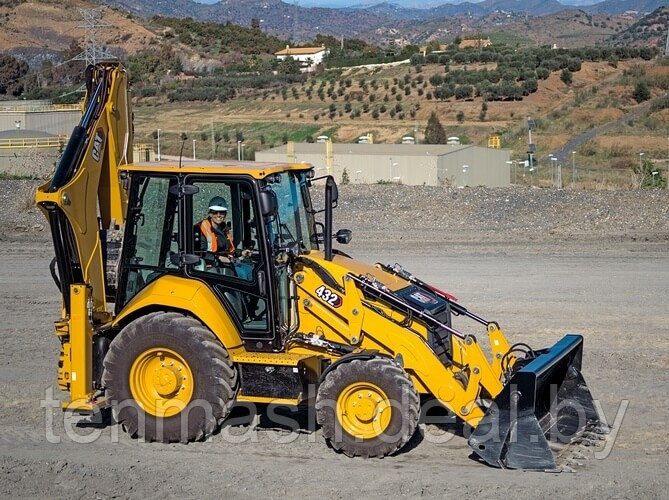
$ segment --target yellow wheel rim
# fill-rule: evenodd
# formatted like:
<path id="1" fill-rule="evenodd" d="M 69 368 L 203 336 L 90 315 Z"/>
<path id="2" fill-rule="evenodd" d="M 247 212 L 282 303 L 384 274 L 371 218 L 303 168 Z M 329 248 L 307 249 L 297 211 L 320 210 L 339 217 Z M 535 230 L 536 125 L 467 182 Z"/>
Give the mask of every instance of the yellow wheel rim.
<path id="1" fill-rule="evenodd" d="M 193 376 L 189 366 L 179 354 L 169 349 L 163 348 L 151 348 L 142 353 L 134 362 L 130 370 L 130 388 L 133 398 L 141 405 L 145 412 L 158 417 L 166 418 L 177 414 L 183 410 L 191 400 L 193 393 Z"/>
<path id="2" fill-rule="evenodd" d="M 390 422 L 392 413 L 392 407 L 388 398 L 384 391 L 374 384 L 366 382 L 358 382 L 349 385 L 341 392 L 337 400 L 336 409 L 337 417 L 343 430 L 356 438 L 369 439 L 380 436 L 387 428 Z"/>

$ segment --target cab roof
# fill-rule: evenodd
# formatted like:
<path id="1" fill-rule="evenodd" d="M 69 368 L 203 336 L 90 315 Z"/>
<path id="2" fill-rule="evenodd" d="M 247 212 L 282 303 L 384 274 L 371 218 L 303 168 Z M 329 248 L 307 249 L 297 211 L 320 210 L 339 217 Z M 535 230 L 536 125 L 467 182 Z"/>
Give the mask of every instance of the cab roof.
<path id="1" fill-rule="evenodd" d="M 307 170 L 313 168 L 312 164 L 304 163 L 287 163 L 220 160 L 201 160 L 183 159 L 180 166 L 179 161 L 171 160 L 156 162 L 140 162 L 119 166 L 119 170 L 133 172 L 170 173 L 193 174 L 227 174 L 236 175 L 243 174 L 250 175 L 255 178 L 261 179 L 271 174 L 289 171 Z"/>

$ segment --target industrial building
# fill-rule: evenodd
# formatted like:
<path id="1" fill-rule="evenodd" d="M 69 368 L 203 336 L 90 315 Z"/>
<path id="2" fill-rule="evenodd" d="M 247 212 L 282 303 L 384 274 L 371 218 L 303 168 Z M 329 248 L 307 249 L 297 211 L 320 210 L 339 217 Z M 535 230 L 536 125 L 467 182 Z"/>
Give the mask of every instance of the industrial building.
<path id="1" fill-rule="evenodd" d="M 77 105 L 54 105 L 48 100 L 14 100 L 0 102 L 0 172 L 10 175 L 42 178 L 49 174 L 63 149 L 70 134 L 81 118 L 81 108 Z"/>
<path id="2" fill-rule="evenodd" d="M 255 153 L 255 158 L 259 161 L 288 162 L 303 162 L 312 164 L 316 167 L 317 175 L 331 174 L 340 183 L 345 169 L 350 183 L 372 183 L 391 182 L 412 185 L 432 185 L 505 187 L 510 185 L 510 173 L 509 150 L 482 147 L 473 145 L 363 144 L 334 143 L 328 142 L 321 143 L 291 143 Z"/>
<path id="3" fill-rule="evenodd" d="M 79 105 L 53 105 L 49 100 L 13 100 L 0 102 L 0 131 L 12 130 L 16 129 L 38 131 L 56 136 L 61 135 L 69 135 L 74 127 L 79 121 L 81 117 L 81 109 Z"/>

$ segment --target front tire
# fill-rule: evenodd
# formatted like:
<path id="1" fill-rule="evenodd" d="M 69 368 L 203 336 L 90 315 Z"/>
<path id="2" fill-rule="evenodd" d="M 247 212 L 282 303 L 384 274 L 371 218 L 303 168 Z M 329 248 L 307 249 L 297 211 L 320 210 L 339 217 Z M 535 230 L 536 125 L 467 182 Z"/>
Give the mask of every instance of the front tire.
<path id="1" fill-rule="evenodd" d="M 382 457 L 395 453 L 405 445 L 414 433 L 417 425 L 420 405 L 418 395 L 407 373 L 390 359 L 378 357 L 367 360 L 358 359 L 343 363 L 328 373 L 318 391 L 316 404 L 317 418 L 326 441 L 335 449 L 349 456 Z"/>
<path id="2" fill-rule="evenodd" d="M 179 313 L 161 311 L 144 316 L 127 325 L 112 342 L 104 361 L 103 383 L 115 419 L 131 435 L 150 441 L 173 442 L 186 442 L 202 439 L 212 434 L 228 413 L 233 403 L 237 386 L 237 373 L 226 351 L 212 332 L 197 320 Z"/>

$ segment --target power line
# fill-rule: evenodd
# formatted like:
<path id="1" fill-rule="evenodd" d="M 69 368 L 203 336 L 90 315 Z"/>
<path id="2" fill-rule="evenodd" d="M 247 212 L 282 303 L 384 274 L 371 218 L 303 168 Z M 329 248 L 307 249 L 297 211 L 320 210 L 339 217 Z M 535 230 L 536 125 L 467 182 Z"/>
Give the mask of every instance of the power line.
<path id="1" fill-rule="evenodd" d="M 108 52 L 106 47 L 98 43 L 98 34 L 101 29 L 112 27 L 112 25 L 103 21 L 102 18 L 104 14 L 102 8 L 94 8 L 90 9 L 78 8 L 83 20 L 83 24 L 77 27 L 85 29 L 84 40 L 84 49 L 81 53 L 74 57 L 74 60 L 83 60 L 88 65 L 95 64 L 101 60 L 108 59 L 117 59 L 114 55 Z"/>

